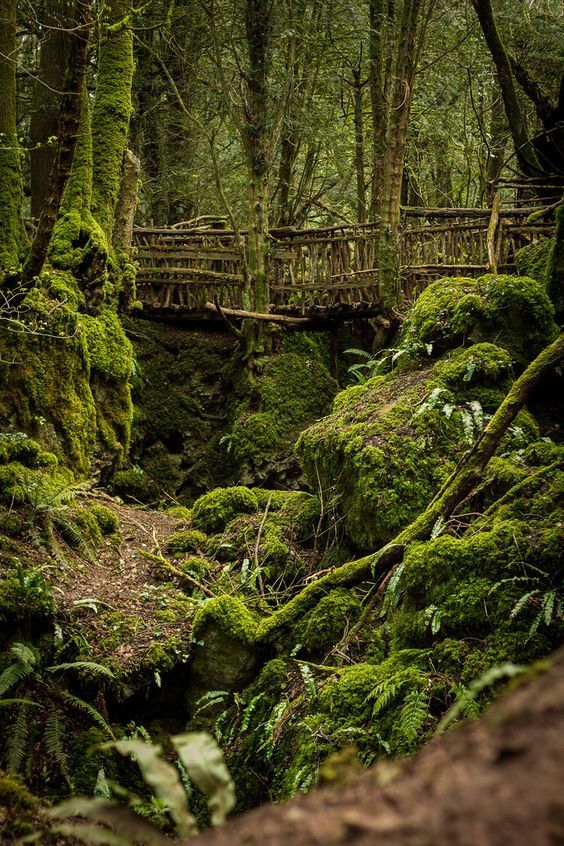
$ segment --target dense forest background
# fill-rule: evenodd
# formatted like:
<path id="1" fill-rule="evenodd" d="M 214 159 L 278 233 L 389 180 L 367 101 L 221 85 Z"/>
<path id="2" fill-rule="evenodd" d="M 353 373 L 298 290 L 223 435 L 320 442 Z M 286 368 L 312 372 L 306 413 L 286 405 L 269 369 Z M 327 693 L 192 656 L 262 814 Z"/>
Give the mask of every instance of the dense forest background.
<path id="1" fill-rule="evenodd" d="M 561 701 L 564 606 L 562 586 L 562 315 L 564 307 L 564 13 L 558 0 L 151 0 L 0 0 L 0 823 L 2 844 L 31 833 L 40 842 L 167 843 L 247 810 L 342 781 L 375 764 L 371 774 L 345 788 L 364 813 L 351 818 L 337 791 L 309 799 L 302 828 L 270 806 L 260 812 L 271 842 L 314 843 L 318 823 L 330 809 L 332 837 L 373 836 L 389 780 L 399 809 L 408 806 L 415 832 L 436 831 L 436 842 L 465 842 L 453 820 L 472 833 L 464 801 L 450 817 L 449 792 L 428 779 L 439 768 L 484 809 L 474 841 L 489 842 L 497 814 L 506 843 L 535 830 L 540 845 L 561 822 Z M 209 250 L 209 263 L 181 267 L 185 288 L 209 285 L 199 307 L 159 309 L 142 283 L 153 249 L 160 279 L 174 233 L 189 233 L 182 249 Z M 280 262 L 300 256 L 302 280 L 330 261 L 347 252 L 325 287 L 353 291 L 344 305 L 328 296 L 307 311 L 304 291 L 276 306 Z M 244 816 L 239 828 L 204 834 L 203 842 L 254 842 L 255 825 Z M 444 734 L 452 725 L 477 718 L 508 681 L 519 689 L 479 724 Z M 221 308 L 220 278 L 241 292 L 235 308 Z M 406 814 L 389 821 L 390 842 L 404 842 Z M 420 245 L 435 240 L 432 265 Z M 421 259 L 411 268 L 405 240 Z"/>

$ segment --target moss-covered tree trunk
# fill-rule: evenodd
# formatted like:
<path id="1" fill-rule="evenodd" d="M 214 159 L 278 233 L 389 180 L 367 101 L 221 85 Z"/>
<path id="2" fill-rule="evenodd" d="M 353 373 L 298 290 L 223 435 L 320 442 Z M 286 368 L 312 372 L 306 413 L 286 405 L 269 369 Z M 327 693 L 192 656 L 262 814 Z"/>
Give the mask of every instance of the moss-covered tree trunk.
<path id="1" fill-rule="evenodd" d="M 21 216 L 22 194 L 22 185 L 20 155 L 17 133 L 16 114 L 16 0 L 0 0 L 0 269 L 10 271 L 16 269 L 19 265 L 22 242 L 22 220 Z"/>
<path id="2" fill-rule="evenodd" d="M 91 0 L 77 0 L 73 14 L 70 19 L 72 31 L 68 56 L 68 67 L 65 79 L 65 92 L 62 99 L 58 124 L 58 140 L 50 175 L 49 188 L 41 211 L 36 233 L 24 266 L 22 277 L 24 284 L 29 284 L 41 271 L 46 259 L 51 239 L 59 213 L 66 185 L 70 174 L 78 136 L 83 95 L 91 14 Z"/>
<path id="3" fill-rule="evenodd" d="M 245 261 L 248 287 L 254 311 L 268 313 L 270 298 L 269 273 L 269 204 L 268 185 L 271 162 L 268 150 L 268 102 L 267 81 L 270 57 L 271 20 L 272 6 L 268 0 L 246 0 L 245 25 L 249 66 L 247 85 L 248 93 L 245 103 L 244 143 L 248 173 L 248 198 L 249 232 L 247 239 Z M 262 321 L 252 321 L 246 326 L 247 340 L 247 355 L 251 358 L 264 352 L 267 329 Z"/>
<path id="4" fill-rule="evenodd" d="M 131 0 L 111 0 L 103 5 L 102 13 L 97 82 L 92 114 L 92 157 L 93 173 L 92 196 L 92 212 L 110 243 L 112 235 L 115 211 L 119 193 L 123 161 L 132 109 L 131 94 L 134 64 L 133 53 L 133 37 L 131 26 L 132 5 Z"/>
<path id="5" fill-rule="evenodd" d="M 401 12 L 398 50 L 395 65 L 395 74 L 384 160 L 380 204 L 380 232 L 378 252 L 379 294 L 381 306 L 386 314 L 391 314 L 400 299 L 399 253 L 400 211 L 401 195 L 408 123 L 411 104 L 416 57 L 416 40 L 421 0 L 404 0 Z"/>
<path id="6" fill-rule="evenodd" d="M 72 6 L 71 0 L 46 0 L 42 27 L 39 66 L 39 74 L 34 87 L 30 125 L 30 160 L 31 214 L 33 218 L 39 218 L 49 191 L 51 169 L 55 156 L 55 146 L 48 140 L 57 136 L 62 93 L 65 89 L 65 70 L 67 66 L 71 27 L 70 22 Z"/>

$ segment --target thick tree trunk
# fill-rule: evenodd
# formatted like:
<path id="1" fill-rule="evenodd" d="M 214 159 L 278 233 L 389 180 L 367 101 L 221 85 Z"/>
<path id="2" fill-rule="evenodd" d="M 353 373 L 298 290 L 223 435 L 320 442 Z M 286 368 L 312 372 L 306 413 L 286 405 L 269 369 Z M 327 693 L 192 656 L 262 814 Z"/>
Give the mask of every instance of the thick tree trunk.
<path id="1" fill-rule="evenodd" d="M 330 591 L 338 587 L 353 586 L 376 576 L 381 576 L 402 561 L 405 548 L 412 541 L 428 539 L 439 517 L 446 520 L 467 497 L 480 481 L 484 470 L 500 443 L 502 438 L 531 393 L 545 376 L 564 359 L 564 333 L 559 338 L 546 348 L 527 368 L 515 382 L 473 448 L 466 453 L 453 473 L 423 513 L 384 547 L 376 553 L 338 567 L 310 584 L 278 611 L 263 620 L 259 626 L 258 637 L 262 642 L 274 642 L 282 630 L 291 625 Z"/>
<path id="2" fill-rule="evenodd" d="M 22 242 L 22 220 L 21 216 L 22 188 L 21 170 L 16 121 L 16 0 L 0 0 L 0 270 L 14 271 L 19 265 Z"/>
<path id="3" fill-rule="evenodd" d="M 52 165 L 49 191 L 41 212 L 37 230 L 23 270 L 22 279 L 24 286 L 30 283 L 41 271 L 46 259 L 52 235 L 59 212 L 65 187 L 70 174 L 78 136 L 87 57 L 88 40 L 90 24 L 91 0 L 76 0 L 76 6 L 71 20 L 73 30 L 68 57 L 68 69 L 65 80 L 65 93 L 61 102 L 61 110 L 58 125 L 58 140 L 56 152 Z"/>
<path id="4" fill-rule="evenodd" d="M 130 22 L 132 11 L 132 0 L 114 0 L 106 6 L 101 25 L 101 39 L 99 51 L 98 74 L 92 116 L 92 139 L 93 173 L 92 212 L 110 242 L 121 180 L 123 158 L 126 145 L 132 107 L 131 96 L 134 63 L 133 58 L 133 38 Z"/>
<path id="5" fill-rule="evenodd" d="M 56 154 L 56 147 L 48 140 L 57 136 L 63 91 L 65 86 L 65 70 L 68 64 L 68 55 L 70 43 L 70 23 L 72 7 L 72 0 L 46 0 L 41 37 L 39 74 L 34 87 L 30 122 L 31 200 L 31 214 L 33 218 L 39 218 L 50 189 L 50 178 L 52 165 Z"/>
<path id="6" fill-rule="evenodd" d="M 471 0 L 476 11 L 485 40 L 496 67 L 507 119 L 514 144 L 517 160 L 524 174 L 528 176 L 538 175 L 541 171 L 534 149 L 530 142 L 525 118 L 517 96 L 511 62 L 498 30 L 492 7 L 491 0 Z"/>

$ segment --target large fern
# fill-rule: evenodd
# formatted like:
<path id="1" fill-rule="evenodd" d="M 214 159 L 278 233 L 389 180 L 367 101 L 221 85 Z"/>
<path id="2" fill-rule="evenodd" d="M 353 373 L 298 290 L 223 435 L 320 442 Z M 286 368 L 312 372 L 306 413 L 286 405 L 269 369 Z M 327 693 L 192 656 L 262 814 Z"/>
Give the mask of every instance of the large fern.
<path id="1" fill-rule="evenodd" d="M 9 730 L 7 734 L 5 761 L 5 769 L 9 772 L 20 772 L 24 763 L 27 754 L 30 729 L 30 723 L 28 717 L 28 705 L 23 705 L 19 710 L 13 726 Z"/>
<path id="2" fill-rule="evenodd" d="M 64 747 L 63 741 L 66 733 L 66 723 L 64 715 L 60 708 L 50 704 L 49 706 L 44 728 L 44 740 L 46 750 L 52 761 L 57 765 L 67 784 L 71 784 L 68 762 L 68 757 Z"/>
<path id="3" fill-rule="evenodd" d="M 73 708 L 89 716 L 111 739 L 116 739 L 110 726 L 99 711 L 87 702 L 65 690 L 60 690 L 59 693 Z"/>

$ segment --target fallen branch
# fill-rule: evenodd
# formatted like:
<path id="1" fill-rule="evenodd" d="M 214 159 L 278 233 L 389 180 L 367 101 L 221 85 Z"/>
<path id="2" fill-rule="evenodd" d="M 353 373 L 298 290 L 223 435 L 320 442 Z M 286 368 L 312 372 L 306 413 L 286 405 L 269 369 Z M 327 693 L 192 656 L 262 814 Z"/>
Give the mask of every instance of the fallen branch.
<path id="1" fill-rule="evenodd" d="M 245 319 L 261 320 L 275 323 L 296 325 L 297 324 L 308 324 L 311 322 L 309 318 L 291 317 L 283 315 L 262 313 L 236 309 L 221 307 L 221 311 L 223 315 Z M 216 312 L 217 310 L 216 305 L 209 302 L 205 304 L 205 310 Z"/>
<path id="2" fill-rule="evenodd" d="M 311 583 L 285 605 L 270 616 L 262 620 L 257 631 L 257 641 L 272 642 L 287 627 L 292 624 L 329 592 L 339 587 L 351 587 L 376 576 L 381 576 L 402 562 L 406 546 L 413 541 L 429 539 L 435 525 L 440 518 L 447 520 L 480 480 L 484 470 L 500 443 L 507 430 L 533 390 L 540 382 L 564 357 L 564 334 L 544 349 L 516 381 L 473 447 L 464 455 L 452 474 L 422 514 L 379 551 L 336 568 L 319 579 Z"/>

